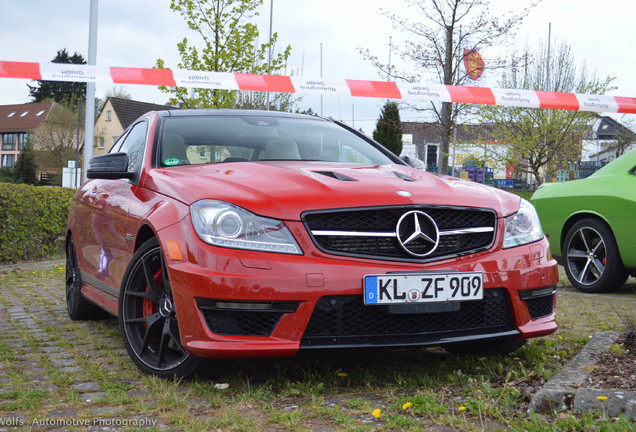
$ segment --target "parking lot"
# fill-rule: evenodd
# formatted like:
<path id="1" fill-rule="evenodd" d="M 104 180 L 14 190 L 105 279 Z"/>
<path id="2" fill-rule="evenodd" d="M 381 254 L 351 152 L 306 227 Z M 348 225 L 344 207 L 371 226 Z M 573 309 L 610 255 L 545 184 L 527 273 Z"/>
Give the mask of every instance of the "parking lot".
<path id="1" fill-rule="evenodd" d="M 471 410 L 470 399 L 479 399 L 491 384 L 494 389 L 492 399 L 501 403 L 501 399 L 515 383 L 507 377 L 505 383 L 487 383 L 479 362 L 490 368 L 484 359 L 454 359 L 441 350 L 408 350 L 360 357 L 347 354 L 303 355 L 292 359 L 244 360 L 228 364 L 226 372 L 214 377 L 201 378 L 192 382 L 176 383 L 141 375 L 133 365 L 123 347 L 116 319 L 111 318 L 95 321 L 73 322 L 68 319 L 64 295 L 64 261 L 45 262 L 0 267 L 0 430 L 11 430 L 15 427 L 52 430 L 186 429 L 201 430 L 388 430 L 411 419 L 439 431 L 460 429 L 479 430 L 486 425 L 507 426 L 492 405 L 490 413 L 478 404 Z M 626 317 L 636 317 L 636 282 L 632 277 L 619 293 L 607 295 L 581 294 L 570 287 L 562 273 L 558 301 L 560 330 L 547 342 L 538 342 L 521 358 L 506 360 L 512 364 L 521 363 L 524 370 L 538 362 L 532 358 L 537 347 L 551 350 L 549 357 L 569 358 L 579 350 L 587 337 L 601 330 L 622 330 Z M 522 399 L 514 409 L 524 409 L 528 396 L 523 391 L 533 392 L 542 381 L 528 372 L 536 388 L 524 388 L 508 396 Z M 455 362 L 448 370 L 457 377 L 442 377 L 433 365 Z M 419 397 L 437 401 L 435 405 L 416 410 Z M 505 370 L 507 363 L 492 363 L 494 377 L 499 364 Z M 439 379 L 447 383 L 447 390 L 436 388 Z M 540 360 L 543 368 L 556 367 L 547 360 Z M 484 387 L 473 387 L 481 379 Z M 570 341 L 561 347 L 560 340 Z M 413 428 L 407 422 L 403 429 Z"/>

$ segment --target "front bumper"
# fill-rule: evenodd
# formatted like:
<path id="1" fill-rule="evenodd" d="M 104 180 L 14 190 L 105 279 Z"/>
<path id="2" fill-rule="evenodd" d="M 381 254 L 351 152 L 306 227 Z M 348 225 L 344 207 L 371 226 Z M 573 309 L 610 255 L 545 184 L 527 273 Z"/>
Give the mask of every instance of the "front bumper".
<path id="1" fill-rule="evenodd" d="M 213 247 L 202 242 L 189 230 L 175 225 L 160 233 L 161 242 L 177 239 L 184 251 L 182 261 L 166 259 L 178 318 L 182 345 L 193 354 L 202 357 L 245 357 L 292 356 L 300 349 L 342 347 L 429 346 L 489 339 L 524 339 L 548 334 L 556 331 L 555 310 L 556 299 L 553 290 L 532 291 L 555 286 L 558 280 L 557 263 L 549 256 L 547 240 L 504 250 L 490 250 L 464 257 L 422 264 L 370 260 L 326 255 L 316 249 L 300 235 L 304 227 L 289 224 L 305 253 L 301 256 L 243 251 Z M 439 310 L 423 313 L 396 313 L 385 306 L 363 306 L 363 279 L 365 275 L 416 271 L 483 272 L 484 300 L 477 302 L 462 302 L 459 312 Z"/>

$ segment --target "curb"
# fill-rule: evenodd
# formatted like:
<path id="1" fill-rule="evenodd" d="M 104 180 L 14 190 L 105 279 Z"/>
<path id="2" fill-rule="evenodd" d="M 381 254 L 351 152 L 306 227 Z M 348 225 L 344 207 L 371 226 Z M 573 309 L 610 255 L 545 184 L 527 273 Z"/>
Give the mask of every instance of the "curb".
<path id="1" fill-rule="evenodd" d="M 590 366 L 595 366 L 597 362 L 597 355 L 608 351 L 618 338 L 620 333 L 615 331 L 597 332 L 580 352 L 571 360 L 535 394 L 529 406 L 529 411 L 540 413 L 551 413 L 555 411 L 562 411 L 570 409 L 577 413 L 603 411 L 607 416 L 614 417 L 623 414 L 632 420 L 636 422 L 636 391 L 625 391 L 617 389 L 596 389 L 583 387 L 590 374 Z M 608 400 L 600 401 L 597 396 L 605 396 Z"/>

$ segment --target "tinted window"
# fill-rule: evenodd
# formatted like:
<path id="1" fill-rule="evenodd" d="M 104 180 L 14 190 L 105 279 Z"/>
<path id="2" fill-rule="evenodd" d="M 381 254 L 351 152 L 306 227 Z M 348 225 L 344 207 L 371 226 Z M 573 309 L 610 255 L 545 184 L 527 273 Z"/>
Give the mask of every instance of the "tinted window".
<path id="1" fill-rule="evenodd" d="M 140 122 L 133 127 L 126 136 L 121 144 L 117 143 L 115 152 L 124 152 L 128 154 L 128 171 L 137 171 L 141 163 L 145 146 L 147 126 L 146 122 Z"/>
<path id="2" fill-rule="evenodd" d="M 303 160 L 376 164 L 389 164 L 394 162 L 365 139 L 334 123 L 319 119 L 237 115 L 235 116 L 210 116 L 174 117 L 165 119 L 161 141 L 161 166 L 169 166 L 226 162 L 281 160 Z"/>

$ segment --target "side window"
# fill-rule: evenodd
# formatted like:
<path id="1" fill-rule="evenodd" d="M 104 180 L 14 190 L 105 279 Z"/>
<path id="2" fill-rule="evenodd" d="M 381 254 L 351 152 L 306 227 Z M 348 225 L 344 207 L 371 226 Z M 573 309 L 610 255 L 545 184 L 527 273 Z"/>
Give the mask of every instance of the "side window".
<path id="1" fill-rule="evenodd" d="M 122 144 L 117 150 L 119 152 L 124 152 L 128 154 L 129 163 L 128 168 L 129 171 L 136 171 L 138 170 L 142 160 L 145 146 L 147 127 L 147 123 L 142 121 L 134 126 L 125 137 Z"/>

